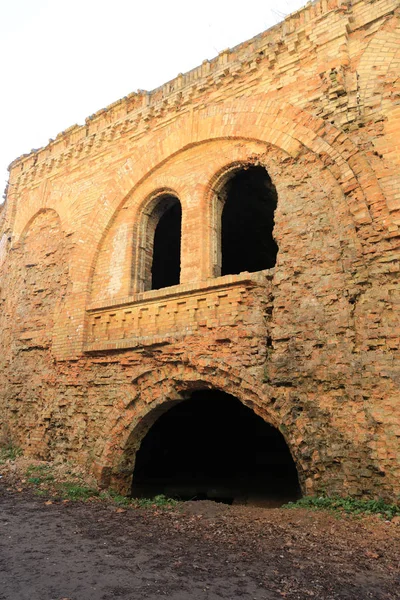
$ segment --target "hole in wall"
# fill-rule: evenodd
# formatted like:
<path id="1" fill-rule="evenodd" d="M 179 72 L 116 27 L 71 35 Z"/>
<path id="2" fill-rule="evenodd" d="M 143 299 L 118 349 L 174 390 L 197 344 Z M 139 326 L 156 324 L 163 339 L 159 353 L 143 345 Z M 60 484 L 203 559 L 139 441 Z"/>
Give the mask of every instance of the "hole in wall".
<path id="1" fill-rule="evenodd" d="M 274 219 L 274 214 L 277 204 L 277 193 L 265 168 L 260 166 L 252 166 L 236 172 L 224 186 L 222 193 L 226 199 L 222 213 L 222 227 L 221 240 L 222 260 L 221 275 L 236 274 L 246 271 L 254 272 L 275 267 L 278 247 L 273 237 Z"/>
<path id="2" fill-rule="evenodd" d="M 176 405 L 158 418 L 145 437 L 137 454 L 132 487 L 132 497 L 146 497 L 151 498 L 159 494 L 182 500 L 210 500 L 232 504 L 243 504 L 274 507 L 301 497 L 296 467 L 284 438 L 280 431 L 268 424 L 234 397 L 215 389 L 193 392 L 191 398 Z"/>

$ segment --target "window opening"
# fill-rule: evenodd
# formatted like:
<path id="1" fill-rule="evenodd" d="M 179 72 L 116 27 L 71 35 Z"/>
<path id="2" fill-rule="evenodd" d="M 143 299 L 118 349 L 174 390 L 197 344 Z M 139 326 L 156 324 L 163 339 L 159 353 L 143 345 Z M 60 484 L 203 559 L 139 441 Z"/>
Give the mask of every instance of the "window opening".
<path id="1" fill-rule="evenodd" d="M 157 223 L 154 234 L 153 250 L 151 272 L 151 289 L 156 290 L 179 284 L 180 282 L 180 262 L 181 240 L 181 206 L 179 200 L 173 197 L 168 197 L 168 204 L 166 209 L 162 214 Z"/>
<path id="2" fill-rule="evenodd" d="M 251 166 L 236 172 L 228 181 L 222 190 L 221 196 L 225 200 L 222 212 L 221 223 L 221 250 L 222 254 L 221 275 L 236 274 L 246 271 L 253 272 L 271 268 L 275 266 L 278 247 L 273 237 L 274 221 L 274 214 L 277 204 L 277 195 L 276 190 L 265 168 L 258 166 Z"/>

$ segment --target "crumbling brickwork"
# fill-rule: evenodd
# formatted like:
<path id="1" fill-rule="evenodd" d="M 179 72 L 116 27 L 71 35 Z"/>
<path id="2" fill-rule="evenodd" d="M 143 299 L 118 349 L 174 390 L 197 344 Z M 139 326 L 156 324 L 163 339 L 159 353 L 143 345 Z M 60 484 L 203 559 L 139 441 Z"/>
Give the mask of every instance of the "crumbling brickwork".
<path id="1" fill-rule="evenodd" d="M 59 135 L 46 147 L 12 162 L 6 202 L 0 213 L 0 394 L 1 422 L 27 454 L 45 458 L 62 455 L 87 466 L 104 483 L 128 491 L 141 439 L 162 412 L 197 389 L 214 388 L 232 394 L 282 432 L 294 458 L 304 493 L 362 494 L 393 499 L 400 493 L 399 292 L 400 225 L 399 156 L 400 112 L 400 30 L 398 0 L 316 0 L 275 27 L 149 93 L 133 93 Z M 254 165 L 264 166 L 278 195 L 273 234 L 279 249 L 274 269 L 220 276 L 221 218 L 224 185 L 233 172 Z M 154 227 L 164 209 L 159 203 L 170 197 L 178 198 L 182 209 L 180 283 L 169 288 L 148 289 Z"/>

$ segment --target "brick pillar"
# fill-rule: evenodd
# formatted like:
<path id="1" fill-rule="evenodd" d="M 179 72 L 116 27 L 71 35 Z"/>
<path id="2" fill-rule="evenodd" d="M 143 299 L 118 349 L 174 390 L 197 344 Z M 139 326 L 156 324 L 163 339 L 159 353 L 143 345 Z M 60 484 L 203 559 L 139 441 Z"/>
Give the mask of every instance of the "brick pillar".
<path id="1" fill-rule="evenodd" d="M 182 226 L 181 249 L 181 272 L 180 281 L 182 284 L 195 282 L 204 280 L 211 276 L 210 257 L 210 212 L 205 203 L 206 193 L 206 185 L 199 184 L 192 187 L 182 199 Z"/>

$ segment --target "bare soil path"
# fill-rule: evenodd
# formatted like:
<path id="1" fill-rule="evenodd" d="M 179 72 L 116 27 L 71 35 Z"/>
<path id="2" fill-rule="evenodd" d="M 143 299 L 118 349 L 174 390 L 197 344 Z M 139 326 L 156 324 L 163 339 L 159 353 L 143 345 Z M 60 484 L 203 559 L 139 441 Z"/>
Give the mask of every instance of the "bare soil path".
<path id="1" fill-rule="evenodd" d="M 103 503 L 57 502 L 49 503 L 25 490 L 19 493 L 0 482 L 0 600 L 109 600 L 117 598 L 132 600 L 168 598 L 172 600 L 199 600 L 236 599 L 251 600 L 294 599 L 389 600 L 400 598 L 400 526 L 373 518 L 338 518 L 328 513 L 302 510 L 266 509 L 229 506 L 210 502 L 188 502 L 170 510 L 152 509 L 123 509 Z"/>

